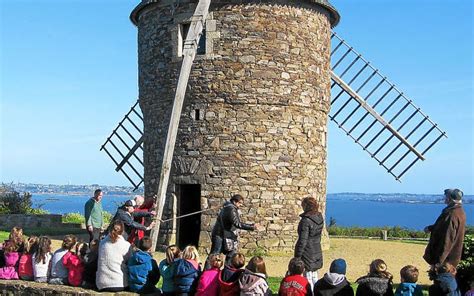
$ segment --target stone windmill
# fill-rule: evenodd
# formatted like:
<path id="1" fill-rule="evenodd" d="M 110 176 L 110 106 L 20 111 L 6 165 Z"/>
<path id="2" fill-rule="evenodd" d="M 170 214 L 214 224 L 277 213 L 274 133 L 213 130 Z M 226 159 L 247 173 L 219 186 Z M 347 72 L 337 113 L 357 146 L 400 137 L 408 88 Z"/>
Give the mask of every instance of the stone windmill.
<path id="1" fill-rule="evenodd" d="M 166 245 L 175 241 L 180 245 L 194 244 L 203 247 L 210 245 L 210 232 L 217 214 L 217 210 L 201 211 L 216 208 L 232 194 L 239 193 L 246 197 L 246 216 L 265 226 L 265 231 L 246 234 L 241 241 L 242 248 L 261 247 L 272 250 L 292 249 L 295 241 L 301 197 L 313 196 L 318 199 L 324 213 L 326 193 L 326 139 L 328 118 L 332 120 L 398 181 L 419 160 L 424 160 L 426 152 L 446 134 L 376 69 L 332 30 L 339 20 L 339 13 L 325 0 L 281 0 L 277 1 L 235 0 L 170 0 L 164 1 L 144 0 L 131 12 L 131 19 L 138 29 L 139 99 L 126 115 L 101 148 L 111 157 L 117 167 L 136 188 L 144 184 L 145 196 L 156 196 L 158 200 L 157 215 L 169 220 L 158 225 L 152 234 L 155 244 Z M 199 211 L 203 212 L 177 220 L 172 218 Z"/>

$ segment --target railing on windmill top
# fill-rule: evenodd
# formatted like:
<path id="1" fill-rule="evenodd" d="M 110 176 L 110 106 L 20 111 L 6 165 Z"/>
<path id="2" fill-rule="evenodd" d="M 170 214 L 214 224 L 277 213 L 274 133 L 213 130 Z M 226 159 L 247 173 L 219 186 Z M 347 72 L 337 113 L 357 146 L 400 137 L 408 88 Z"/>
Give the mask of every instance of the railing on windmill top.
<path id="1" fill-rule="evenodd" d="M 331 53 L 332 72 L 331 101 L 331 110 L 329 118 L 395 178 L 398 182 L 417 161 L 425 159 L 425 154 L 443 137 L 447 137 L 444 132 L 392 83 L 341 38 L 334 32 L 331 38 L 333 46 Z M 101 147 L 109 156 L 116 166 L 116 171 L 121 171 L 136 189 L 143 183 L 143 118 L 136 102 Z"/>

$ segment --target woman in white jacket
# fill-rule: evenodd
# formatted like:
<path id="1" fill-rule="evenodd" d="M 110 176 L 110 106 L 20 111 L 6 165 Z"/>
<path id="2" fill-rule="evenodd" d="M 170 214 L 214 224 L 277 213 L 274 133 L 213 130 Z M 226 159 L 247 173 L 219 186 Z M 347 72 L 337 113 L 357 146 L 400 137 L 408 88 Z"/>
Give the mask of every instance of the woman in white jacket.
<path id="1" fill-rule="evenodd" d="M 100 241 L 98 256 L 98 267 L 96 277 L 97 288 L 101 291 L 105 291 L 116 292 L 125 290 L 128 286 L 128 272 L 127 263 L 132 251 L 130 243 L 125 240 L 122 235 L 124 228 L 124 224 L 120 221 L 115 221 L 108 235 L 104 239 Z"/>

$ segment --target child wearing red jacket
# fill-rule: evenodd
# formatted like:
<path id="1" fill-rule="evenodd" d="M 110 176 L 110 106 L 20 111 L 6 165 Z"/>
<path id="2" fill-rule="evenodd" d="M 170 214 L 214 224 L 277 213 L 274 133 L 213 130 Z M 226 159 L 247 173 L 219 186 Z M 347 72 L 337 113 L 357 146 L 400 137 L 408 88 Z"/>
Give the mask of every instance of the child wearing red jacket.
<path id="1" fill-rule="evenodd" d="M 245 266 L 245 256 L 241 253 L 235 253 L 231 258 L 230 265 L 226 265 L 219 273 L 218 280 L 219 286 L 220 296 L 234 296 L 240 294 L 240 289 L 238 281 L 241 275 L 244 271 L 243 267 Z"/>
<path id="2" fill-rule="evenodd" d="M 83 259 L 88 247 L 87 244 L 81 242 L 76 244 L 75 249 L 75 253 L 69 251 L 64 255 L 62 259 L 64 267 L 68 270 L 68 281 L 69 285 L 76 287 L 81 286 L 82 282 L 84 270 L 84 266 Z"/>
<path id="3" fill-rule="evenodd" d="M 308 296 L 313 295 L 311 287 L 307 279 L 303 275 L 305 269 L 304 266 L 304 262 L 299 258 L 292 258 L 289 263 L 288 268 L 287 276 L 281 282 L 278 295 L 281 296 Z"/>
<path id="4" fill-rule="evenodd" d="M 19 261 L 18 270 L 19 278 L 22 280 L 26 280 L 31 281 L 34 279 L 33 264 L 32 258 L 33 254 L 37 252 L 38 248 L 38 236 L 31 236 L 25 243 L 24 248 L 24 252 L 21 256 Z"/>

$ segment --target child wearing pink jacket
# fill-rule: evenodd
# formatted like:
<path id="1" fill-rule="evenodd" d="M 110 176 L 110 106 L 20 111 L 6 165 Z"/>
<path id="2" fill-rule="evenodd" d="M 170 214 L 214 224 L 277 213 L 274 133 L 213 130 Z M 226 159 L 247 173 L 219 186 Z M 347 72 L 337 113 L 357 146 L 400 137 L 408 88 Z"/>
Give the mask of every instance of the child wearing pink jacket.
<path id="1" fill-rule="evenodd" d="M 15 279 L 19 279 L 18 274 L 17 265 L 21 255 L 18 251 L 18 248 L 16 244 L 10 241 L 11 242 L 7 242 L 5 247 L 4 248 L 4 258 L 5 266 L 1 268 L 0 269 L 0 279 L 5 279 L 10 280 Z"/>
<path id="2" fill-rule="evenodd" d="M 195 296 L 219 296 L 219 284 L 218 280 L 219 272 L 223 265 L 223 260 L 219 254 L 213 254 L 208 258 L 211 268 L 204 271 L 201 276 L 198 284 L 197 289 Z"/>
<path id="3" fill-rule="evenodd" d="M 62 261 L 63 265 L 68 271 L 68 281 L 69 285 L 76 287 L 81 286 L 83 278 L 84 268 L 84 255 L 86 254 L 88 246 L 84 243 L 77 243 L 75 247 L 75 253 L 69 251 L 63 256 Z"/>

